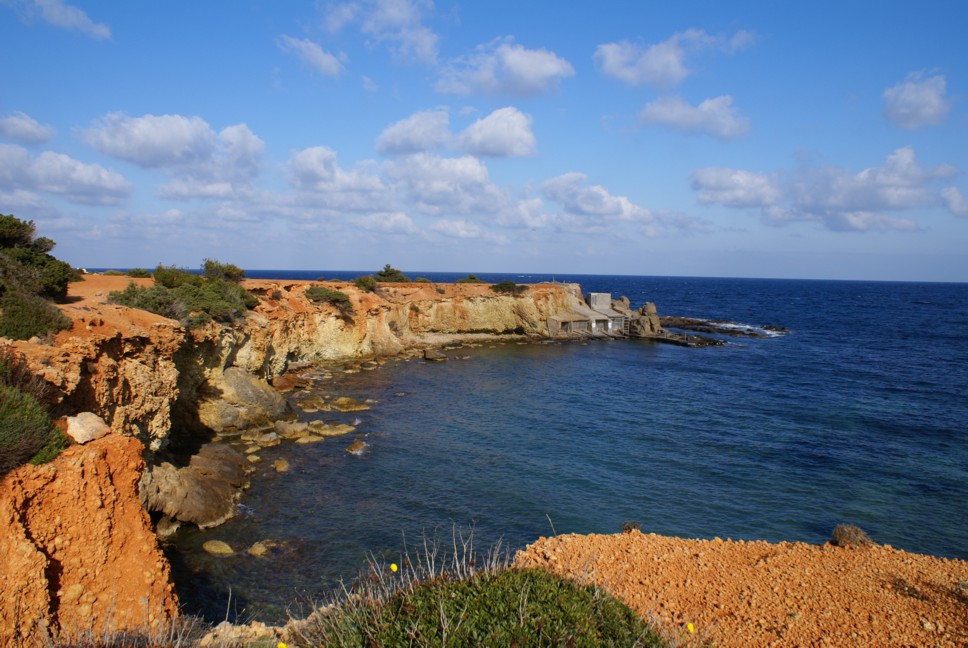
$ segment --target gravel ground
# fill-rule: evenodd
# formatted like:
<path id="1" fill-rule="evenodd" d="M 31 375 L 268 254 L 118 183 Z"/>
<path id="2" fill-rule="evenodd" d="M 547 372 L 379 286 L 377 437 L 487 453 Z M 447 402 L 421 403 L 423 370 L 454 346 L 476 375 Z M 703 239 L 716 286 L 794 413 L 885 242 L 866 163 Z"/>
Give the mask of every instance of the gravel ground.
<path id="1" fill-rule="evenodd" d="M 688 540 L 635 532 L 612 535 L 569 535 L 540 539 L 515 556 L 516 567 L 540 567 L 601 585 L 642 614 L 653 617 L 669 635 L 679 637 L 686 645 L 712 641 L 713 646 L 968 646 L 968 562 L 908 553 L 885 546 L 841 547 L 787 542 L 775 544 L 760 541 Z"/>

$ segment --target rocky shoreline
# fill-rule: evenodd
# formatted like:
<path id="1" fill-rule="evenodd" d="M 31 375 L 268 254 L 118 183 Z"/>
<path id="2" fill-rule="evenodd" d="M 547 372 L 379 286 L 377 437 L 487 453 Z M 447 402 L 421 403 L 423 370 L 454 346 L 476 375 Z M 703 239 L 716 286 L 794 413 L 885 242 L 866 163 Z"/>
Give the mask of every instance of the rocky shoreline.
<path id="1" fill-rule="evenodd" d="M 350 319 L 334 307 L 312 303 L 303 295 L 310 282 L 249 281 L 245 286 L 261 296 L 261 305 L 234 326 L 211 325 L 191 332 L 162 317 L 105 303 L 107 291 L 124 288 L 126 277 L 91 277 L 71 287 L 73 300 L 61 307 L 74 324 L 48 344 L 38 340 L 11 344 L 61 394 L 61 414 L 87 413 L 102 420 L 96 440 L 72 446 L 48 466 L 21 466 L 0 480 L 0 645 L 14 645 L 41 632 L 95 627 L 113 629 L 154 627 L 176 616 L 178 604 L 158 538 L 187 523 L 212 528 L 233 515 L 250 466 L 260 461 L 259 450 L 280 443 L 309 443 L 354 432 L 353 426 L 297 421 L 283 394 L 326 376 L 322 363 L 349 362 L 341 371 L 366 371 L 391 358 L 419 358 L 433 362 L 462 356 L 440 353 L 443 346 L 486 341 L 551 339 L 547 321 L 582 311 L 580 287 L 562 284 L 533 285 L 523 297 L 496 295 L 485 285 L 388 285 L 374 295 L 340 285 L 350 296 L 356 316 Z M 633 312 L 626 301 L 615 300 L 612 309 L 630 316 L 632 337 L 688 346 L 722 345 L 721 335 L 776 335 L 786 331 L 762 326 L 756 333 L 731 323 L 696 320 L 659 318 L 650 303 Z M 305 390 L 295 402 L 303 412 L 365 408 L 366 403 Z M 948 577 L 968 581 L 964 562 L 947 561 Z M 951 637 L 965 636 L 964 626 L 946 618 L 941 623 Z M 670 328 L 713 334 L 713 338 L 674 332 Z M 628 562 L 613 558 L 617 569 L 630 570 Z M 608 337 L 583 334 L 562 339 Z"/>

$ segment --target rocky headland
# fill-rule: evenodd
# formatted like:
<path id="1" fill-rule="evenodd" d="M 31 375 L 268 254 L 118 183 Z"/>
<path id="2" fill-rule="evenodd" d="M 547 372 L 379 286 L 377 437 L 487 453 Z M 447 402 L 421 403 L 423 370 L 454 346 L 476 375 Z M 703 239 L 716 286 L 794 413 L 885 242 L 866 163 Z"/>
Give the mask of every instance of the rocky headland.
<path id="1" fill-rule="evenodd" d="M 245 281 L 245 287 L 261 298 L 258 306 L 231 325 L 212 323 L 191 331 L 162 316 L 107 303 L 107 293 L 125 288 L 128 277 L 90 276 L 70 286 L 70 300 L 60 307 L 73 325 L 47 341 L 3 342 L 26 356 L 32 369 L 57 390 L 60 425 L 79 440 L 48 465 L 19 467 L 0 478 L 0 646 L 30 644 L 46 633 L 149 628 L 167 622 L 179 612 L 169 569 L 157 538 L 181 522 L 213 527 L 232 515 L 252 457 L 216 441 L 220 435 L 234 435 L 252 448 L 287 441 L 306 444 L 347 430 L 295 423 L 282 393 L 305 381 L 292 368 L 310 372 L 317 363 L 347 361 L 354 371 L 401 355 L 441 360 L 435 349 L 457 342 L 551 337 L 548 321 L 573 321 L 576 313 L 587 312 L 578 285 L 538 283 L 519 295 L 496 294 L 485 284 L 382 284 L 375 293 L 358 290 L 350 283 L 326 282 L 349 296 L 352 312 L 306 298 L 307 281 Z M 830 587 L 832 572 L 847 580 L 838 587 L 849 593 L 855 579 L 894 592 L 892 615 L 880 615 L 882 600 L 858 596 L 843 604 L 851 616 L 873 619 L 857 634 L 867 646 L 931 640 L 930 645 L 961 645 L 966 637 L 966 563 L 882 550 L 866 554 L 839 548 L 758 544 L 755 559 L 676 539 L 642 541 L 640 533 L 572 540 L 543 540 L 518 557 L 518 563 L 559 570 L 562 565 L 584 565 L 583 577 L 598 578 L 637 608 L 674 625 L 686 620 L 705 623 L 717 639 L 739 632 L 753 641 L 721 645 L 788 645 L 792 636 L 808 645 L 839 639 L 823 606 L 801 604 L 780 590 L 750 589 L 753 594 L 733 597 L 731 588 L 759 580 L 780 582 L 793 577 L 800 592 L 823 592 Z M 653 304 L 632 311 L 627 301 L 614 300 L 610 308 L 629 317 L 629 335 L 690 346 L 694 336 L 677 336 L 664 329 Z M 695 570 L 677 569 L 646 578 L 646 567 L 678 564 L 666 558 L 685 553 L 697 561 Z M 354 400 L 303 401 L 301 408 L 365 408 Z M 856 556 L 872 556 L 880 571 L 850 568 Z M 960 610 L 962 616 L 925 612 L 926 599 L 935 609 Z M 651 592 L 648 606 L 638 604 L 642 589 Z M 745 621 L 734 629 L 726 620 L 730 614 Z M 913 623 L 922 630 L 898 630 Z M 825 566 L 836 554 L 837 566 Z"/>

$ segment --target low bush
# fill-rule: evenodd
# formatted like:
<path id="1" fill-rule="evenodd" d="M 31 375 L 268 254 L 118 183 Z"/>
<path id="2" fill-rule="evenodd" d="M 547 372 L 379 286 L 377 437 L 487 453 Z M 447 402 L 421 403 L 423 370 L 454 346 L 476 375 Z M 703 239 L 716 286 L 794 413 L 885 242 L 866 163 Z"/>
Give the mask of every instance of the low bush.
<path id="1" fill-rule="evenodd" d="M 456 280 L 455 284 L 456 283 L 474 283 L 472 284 L 486 283 L 479 279 L 473 274 L 468 274 L 466 277 Z"/>
<path id="2" fill-rule="evenodd" d="M 398 283 L 410 283 L 410 279 L 403 274 L 400 270 L 393 268 L 390 264 L 386 264 L 383 269 L 377 272 L 373 276 L 377 282 Z"/>
<path id="3" fill-rule="evenodd" d="M 431 283 L 433 282 L 429 279 L 424 277 L 417 277 L 412 281 L 415 283 Z"/>
<path id="4" fill-rule="evenodd" d="M 109 293 L 108 302 L 149 311 L 181 322 L 188 328 L 195 328 L 212 320 L 228 322 L 258 305 L 259 299 L 233 280 L 224 277 L 237 276 L 236 270 L 241 273 L 236 266 L 206 260 L 206 276 L 200 276 L 181 269 L 159 265 L 153 273 L 155 285 L 148 287 L 139 287 L 132 282 L 123 290 Z"/>
<path id="5" fill-rule="evenodd" d="M 129 277 L 134 278 L 147 278 L 153 276 L 149 270 L 142 268 L 134 268 L 127 270 L 125 274 Z"/>
<path id="6" fill-rule="evenodd" d="M 245 278 L 245 274 L 243 270 L 234 264 L 224 264 L 212 259 L 205 259 L 202 268 L 204 276 L 211 280 L 220 279 L 237 283 Z"/>
<path id="7" fill-rule="evenodd" d="M 314 285 L 306 289 L 305 294 L 310 301 L 317 303 L 327 303 L 337 307 L 342 313 L 353 313 L 353 308 L 348 295 L 340 291 L 328 289 L 324 287 Z"/>
<path id="8" fill-rule="evenodd" d="M 20 291 L 8 289 L 0 300 L 0 336 L 13 339 L 26 340 L 36 336 L 40 337 L 70 327 L 71 321 L 59 311 L 53 303 L 37 295 L 25 293 Z"/>
<path id="9" fill-rule="evenodd" d="M 525 285 L 519 285 L 511 281 L 502 281 L 491 286 L 492 290 L 498 293 L 504 294 L 519 295 L 524 293 L 529 288 Z"/>
<path id="10" fill-rule="evenodd" d="M 28 461 L 51 443 L 55 431 L 47 413 L 37 399 L 9 385 L 0 384 L 0 475 Z"/>
<path id="11" fill-rule="evenodd" d="M 366 275 L 357 278 L 354 283 L 358 289 L 372 293 L 377 287 L 377 281 L 373 276 Z"/>
<path id="12" fill-rule="evenodd" d="M 0 385 L 11 387 L 29 395 L 46 407 L 51 404 L 51 389 L 47 382 L 30 370 L 23 355 L 16 352 L 10 347 L 0 348 Z"/>

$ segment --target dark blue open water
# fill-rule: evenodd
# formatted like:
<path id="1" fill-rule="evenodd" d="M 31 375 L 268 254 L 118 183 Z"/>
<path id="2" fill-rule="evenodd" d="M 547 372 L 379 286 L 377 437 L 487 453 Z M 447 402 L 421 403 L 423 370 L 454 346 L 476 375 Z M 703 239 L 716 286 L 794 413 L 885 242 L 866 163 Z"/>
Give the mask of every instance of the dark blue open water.
<path id="1" fill-rule="evenodd" d="M 838 522 L 856 523 L 877 541 L 912 551 L 967 559 L 968 550 L 968 284 L 931 284 L 641 277 L 555 277 L 581 283 L 584 290 L 628 295 L 635 306 L 654 300 L 660 313 L 788 326 L 784 337 L 748 340 L 718 348 L 690 349 L 632 341 L 482 347 L 451 352 L 472 358 L 444 363 L 396 362 L 320 385 L 323 392 L 378 400 L 369 412 L 317 415 L 327 421 L 360 419 L 359 433 L 310 445 L 287 444 L 266 450 L 243 500 L 245 514 L 214 530 L 180 533 L 174 554 L 177 584 L 186 607 L 220 621 L 231 588 L 233 610 L 258 619 L 279 620 L 290 603 L 329 591 L 341 579 L 352 579 L 370 552 L 386 560 L 399 556 L 404 536 L 413 544 L 424 533 L 474 525 L 477 546 L 485 547 L 499 539 L 514 549 L 552 532 L 549 519 L 558 533 L 618 532 L 624 520 L 639 522 L 643 531 L 682 536 L 823 542 Z M 226 539 L 239 549 L 264 538 L 285 541 L 285 549 L 268 558 L 211 558 L 197 548 L 206 539 Z M 299 278 L 355 276 L 362 273 L 272 273 L 266 275 Z M 343 451 L 355 435 L 367 441 L 367 451 L 359 458 Z M 293 470 L 278 475 L 267 464 L 286 456 Z M 511 275 L 518 283 L 552 278 L 538 275 Z M 443 282 L 463 275 L 424 275 Z"/>

